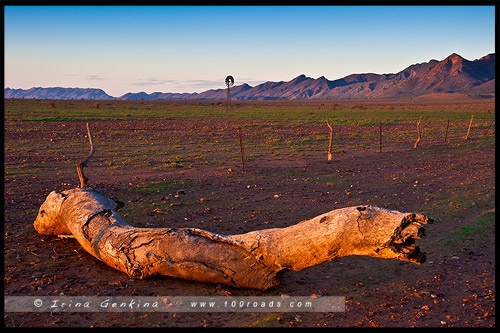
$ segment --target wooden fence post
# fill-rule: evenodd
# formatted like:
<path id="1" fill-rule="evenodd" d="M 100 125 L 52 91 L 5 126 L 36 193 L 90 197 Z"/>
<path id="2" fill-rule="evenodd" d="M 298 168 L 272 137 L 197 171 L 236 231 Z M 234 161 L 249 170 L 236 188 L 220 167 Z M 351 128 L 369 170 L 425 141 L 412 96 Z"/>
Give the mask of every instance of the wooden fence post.
<path id="1" fill-rule="evenodd" d="M 419 121 L 417 124 L 418 139 L 417 140 L 415 143 L 414 148 L 416 149 L 418 145 L 419 141 L 420 143 L 421 137 L 420 124 L 422 116 L 420 116 Z"/>
<path id="2" fill-rule="evenodd" d="M 238 127 L 239 137 L 241 149 L 242 160 L 243 168 L 243 172 L 246 172 L 245 162 L 244 155 L 243 145 L 242 140 L 241 129 L 242 128 Z"/>
<path id="3" fill-rule="evenodd" d="M 445 135 L 445 137 L 444 141 L 445 143 L 447 142 L 447 138 L 448 130 L 450 121 L 448 118 L 447 125 Z"/>
<path id="4" fill-rule="evenodd" d="M 379 129 L 379 138 L 380 148 L 380 152 L 382 152 L 382 123 L 380 120 Z"/>
<path id="5" fill-rule="evenodd" d="M 469 136 L 472 123 L 474 116 L 473 114 L 471 117 L 471 119 L 469 125 L 467 134 L 465 138 L 463 139 L 467 140 Z"/>
<path id="6" fill-rule="evenodd" d="M 331 150 L 333 135 L 333 129 L 331 125 L 329 123 L 328 119 L 326 119 L 326 122 L 330 130 L 330 137 L 329 144 L 328 155 L 328 159 L 326 160 L 331 161 L 332 159 L 332 154 Z"/>
<path id="7" fill-rule="evenodd" d="M 489 130 L 491 127 L 494 121 L 495 120 L 492 120 L 489 125 L 486 131 L 483 135 L 483 137 L 487 135 L 486 134 L 490 131 Z"/>

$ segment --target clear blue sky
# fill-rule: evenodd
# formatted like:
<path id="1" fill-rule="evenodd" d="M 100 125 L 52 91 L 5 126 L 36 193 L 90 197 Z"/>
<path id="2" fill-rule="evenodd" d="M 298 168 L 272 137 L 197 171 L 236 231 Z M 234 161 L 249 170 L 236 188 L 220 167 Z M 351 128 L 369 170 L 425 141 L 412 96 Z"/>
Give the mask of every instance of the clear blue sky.
<path id="1" fill-rule="evenodd" d="M 115 98 L 129 92 L 200 92 L 210 89 L 224 88 L 224 78 L 231 74 L 235 79 L 235 85 L 247 83 L 253 86 L 268 81 L 288 81 L 301 74 L 315 78 L 323 76 L 332 81 L 354 73 L 395 73 L 414 63 L 427 62 L 432 59 L 442 60 L 452 53 L 457 53 L 470 61 L 495 52 L 495 6 L 159 6 L 5 6 L 5 48 L 5 87 L 27 89 L 33 87 L 60 87 L 100 88 Z"/>

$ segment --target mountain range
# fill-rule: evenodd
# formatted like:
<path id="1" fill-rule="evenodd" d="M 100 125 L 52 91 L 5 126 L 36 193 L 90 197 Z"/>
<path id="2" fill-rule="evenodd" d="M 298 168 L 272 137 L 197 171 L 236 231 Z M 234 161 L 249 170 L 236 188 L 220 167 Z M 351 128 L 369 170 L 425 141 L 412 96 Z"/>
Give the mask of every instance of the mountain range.
<path id="1" fill-rule="evenodd" d="M 316 79 L 308 77 L 303 74 L 298 76 L 290 81 L 266 82 L 253 87 L 245 83 L 230 88 L 231 99 L 238 100 L 280 100 L 327 99 L 405 98 L 411 98 L 428 95 L 439 94 L 461 94 L 485 96 L 495 96 L 495 54 L 493 53 L 472 61 L 467 60 L 454 52 L 443 61 L 431 60 L 425 63 L 414 64 L 395 74 L 352 74 L 340 79 L 330 81 L 323 76 Z M 33 88 L 25 90 L 5 88 L 4 93 L 4 98 L 51 99 L 142 100 L 215 100 L 226 99 L 227 93 L 226 88 L 209 90 L 199 93 L 170 93 L 156 92 L 149 94 L 144 92 L 134 93 L 128 93 L 119 97 L 112 97 L 100 89 L 86 88 L 57 88 Z"/>

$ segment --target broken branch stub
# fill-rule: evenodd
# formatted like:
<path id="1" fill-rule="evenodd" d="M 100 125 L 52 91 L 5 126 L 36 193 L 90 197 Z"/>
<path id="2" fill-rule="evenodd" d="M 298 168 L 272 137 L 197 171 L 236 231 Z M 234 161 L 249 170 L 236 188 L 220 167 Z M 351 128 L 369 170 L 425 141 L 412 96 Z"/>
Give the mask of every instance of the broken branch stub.
<path id="1" fill-rule="evenodd" d="M 77 165 L 77 171 L 80 181 L 80 186 L 81 188 L 85 188 L 88 181 L 88 179 L 83 173 L 83 169 L 88 163 L 92 157 L 94 153 L 94 145 L 90 128 L 88 123 L 86 124 L 90 147 L 90 152 L 86 160 L 78 164 Z"/>
<path id="2" fill-rule="evenodd" d="M 156 274 L 204 282 L 224 284 L 239 287 L 265 290 L 280 284 L 283 273 L 289 270 L 297 271 L 346 256 L 359 255 L 393 259 L 421 263 L 425 261 L 425 255 L 413 241 L 423 235 L 423 224 L 433 221 L 420 214 L 399 212 L 370 206 L 359 206 L 337 209 L 285 228 L 264 229 L 236 235 L 222 235 L 195 228 L 139 228 L 128 225 L 116 212 L 122 205 L 106 197 L 100 190 L 78 188 L 60 192 L 52 191 L 41 206 L 34 224 L 37 233 L 48 235 L 73 235 L 84 249 L 102 262 L 135 278 L 145 278 Z"/>

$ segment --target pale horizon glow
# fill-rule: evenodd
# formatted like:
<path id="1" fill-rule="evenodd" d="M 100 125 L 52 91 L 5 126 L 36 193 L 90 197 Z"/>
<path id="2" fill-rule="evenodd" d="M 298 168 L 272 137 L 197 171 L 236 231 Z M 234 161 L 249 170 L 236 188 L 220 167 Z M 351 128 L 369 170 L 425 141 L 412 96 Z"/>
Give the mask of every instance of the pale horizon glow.
<path id="1" fill-rule="evenodd" d="M 454 52 L 468 60 L 474 60 L 495 52 L 495 6 L 4 6 L 4 87 L 13 89 L 39 87 L 97 88 L 114 97 L 140 92 L 190 93 L 225 88 L 224 80 L 227 75 L 235 77 L 235 86 L 245 83 L 254 86 L 269 81 L 288 81 L 302 74 L 314 78 L 323 76 L 330 80 L 336 80 L 351 74 L 366 73 L 388 74 L 398 72 L 413 64 L 444 59 Z"/>

